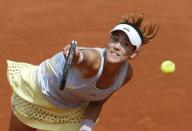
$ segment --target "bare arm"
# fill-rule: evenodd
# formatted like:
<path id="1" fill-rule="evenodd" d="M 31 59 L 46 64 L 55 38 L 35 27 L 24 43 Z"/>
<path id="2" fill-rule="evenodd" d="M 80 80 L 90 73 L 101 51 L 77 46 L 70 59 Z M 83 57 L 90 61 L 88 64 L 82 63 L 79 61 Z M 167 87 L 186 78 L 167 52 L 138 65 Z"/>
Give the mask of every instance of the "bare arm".
<path id="1" fill-rule="evenodd" d="M 92 131 L 92 127 L 93 128 L 100 113 L 103 105 L 110 96 L 106 99 L 101 101 L 96 102 L 95 100 L 95 102 L 93 101 L 89 102 L 89 103 L 86 109 L 85 114 L 84 120 L 81 122 L 81 127 L 79 131 Z"/>
<path id="2" fill-rule="evenodd" d="M 90 119 L 94 122 L 96 122 L 97 119 L 101 111 L 102 107 L 106 100 L 102 100 L 104 101 L 95 102 L 93 101 L 89 102 L 88 106 L 87 106 L 84 119 Z"/>
<path id="3" fill-rule="evenodd" d="M 82 49 L 80 50 L 77 46 L 75 53 L 73 61 L 73 65 L 75 68 L 80 70 L 84 77 L 90 77 L 96 74 L 98 71 L 100 64 L 101 61 L 99 52 L 97 50 L 93 49 Z M 65 57 L 66 53 L 68 50 L 70 46 L 68 45 L 64 47 L 63 52 L 63 53 Z M 80 58 L 81 60 L 79 63 Z"/>

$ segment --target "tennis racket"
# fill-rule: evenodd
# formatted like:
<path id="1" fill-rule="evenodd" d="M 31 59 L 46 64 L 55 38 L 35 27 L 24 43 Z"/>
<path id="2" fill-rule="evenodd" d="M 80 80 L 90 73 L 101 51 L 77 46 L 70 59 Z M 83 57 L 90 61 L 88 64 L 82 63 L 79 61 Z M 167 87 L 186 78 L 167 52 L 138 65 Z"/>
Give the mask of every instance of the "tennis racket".
<path id="1" fill-rule="evenodd" d="M 59 86 L 60 90 L 63 90 L 65 87 L 66 82 L 69 70 L 70 69 L 73 58 L 73 54 L 74 55 L 77 43 L 77 42 L 73 40 L 70 45 L 70 47 L 68 53 L 66 57 L 66 61 L 63 69 L 63 75 L 62 79 L 60 83 L 60 88 Z"/>

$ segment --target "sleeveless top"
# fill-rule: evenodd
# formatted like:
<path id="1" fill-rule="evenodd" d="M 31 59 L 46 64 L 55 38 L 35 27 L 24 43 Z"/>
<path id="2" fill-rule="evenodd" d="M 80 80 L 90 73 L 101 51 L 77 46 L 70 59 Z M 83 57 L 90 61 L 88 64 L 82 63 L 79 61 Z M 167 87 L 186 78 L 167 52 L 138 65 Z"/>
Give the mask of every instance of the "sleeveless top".
<path id="1" fill-rule="evenodd" d="M 59 87 L 63 74 L 63 70 L 65 62 L 65 58 L 62 52 L 57 53 L 57 54 L 50 58 L 42 62 L 38 67 L 37 72 L 37 76 L 38 84 L 42 92 L 42 93 L 48 100 L 50 102 L 54 105 L 61 108 L 71 107 L 75 107 L 79 106 L 84 103 L 90 101 L 98 101 L 103 100 L 108 97 L 108 96 L 119 88 L 120 88 L 124 81 L 127 73 L 128 67 L 128 63 L 126 62 L 122 65 L 120 69 L 118 74 L 119 74 L 116 81 L 111 87 L 104 89 L 100 89 L 96 87 L 96 84 L 103 71 L 104 62 L 104 58 L 105 48 L 80 48 L 81 50 L 84 49 L 95 49 L 100 53 L 101 59 L 101 63 L 98 71 L 96 75 L 92 77 L 88 78 L 83 78 L 82 79 L 81 74 L 78 73 L 72 66 L 69 72 L 64 90 L 60 90 Z"/>

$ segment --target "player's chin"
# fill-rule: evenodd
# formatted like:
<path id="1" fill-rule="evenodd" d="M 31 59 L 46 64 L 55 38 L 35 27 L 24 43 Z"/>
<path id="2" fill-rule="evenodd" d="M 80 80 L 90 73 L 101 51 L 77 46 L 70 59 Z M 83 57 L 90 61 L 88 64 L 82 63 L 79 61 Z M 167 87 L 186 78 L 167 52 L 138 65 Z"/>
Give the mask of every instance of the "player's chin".
<path id="1" fill-rule="evenodd" d="M 108 62 L 115 64 L 116 63 L 122 63 L 123 60 L 119 58 L 115 57 L 117 58 L 112 57 L 108 57 L 107 61 L 108 59 Z"/>
<path id="2" fill-rule="evenodd" d="M 116 55 L 107 54 L 106 57 L 108 62 L 111 63 L 115 63 L 113 64 L 117 63 L 121 63 L 125 62 L 127 58 L 123 56 L 118 55 L 120 56 Z"/>

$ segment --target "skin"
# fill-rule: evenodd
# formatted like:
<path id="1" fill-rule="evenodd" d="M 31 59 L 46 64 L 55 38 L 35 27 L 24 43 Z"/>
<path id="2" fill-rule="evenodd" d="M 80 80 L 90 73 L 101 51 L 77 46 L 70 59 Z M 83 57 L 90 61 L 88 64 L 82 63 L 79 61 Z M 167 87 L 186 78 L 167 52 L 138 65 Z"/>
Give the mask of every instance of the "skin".
<path id="1" fill-rule="evenodd" d="M 115 31 L 117 32 L 114 32 L 111 36 L 109 40 L 109 43 L 107 44 L 106 57 L 105 57 L 108 63 L 121 65 L 123 63 L 135 53 L 134 49 L 136 48 L 130 43 L 130 42 L 128 38 L 124 32 L 120 31 Z"/>
<path id="2" fill-rule="evenodd" d="M 106 52 L 104 58 L 105 58 L 104 65 L 104 69 L 102 74 L 96 84 L 96 87 L 101 89 L 108 88 L 111 86 L 116 79 L 116 75 L 118 72 L 120 68 L 123 63 L 127 62 L 128 59 L 132 59 L 136 56 L 137 52 L 135 50 L 135 46 L 132 45 L 128 39 L 125 33 L 121 31 L 116 31 L 110 36 L 109 41 L 106 47 Z M 96 75 L 97 71 L 99 70 L 99 66 L 101 61 L 100 58 L 100 54 L 95 50 L 83 50 L 84 58 L 83 62 L 80 64 L 75 64 L 75 60 L 74 63 L 74 67 L 78 69 L 82 74 L 83 77 L 88 77 Z M 95 122 L 99 115 L 101 111 L 103 104 L 110 98 L 112 94 L 106 99 L 101 101 L 90 101 L 86 109 L 85 115 L 85 119 L 90 119 L 94 121 Z M 126 79 L 123 85 L 122 86 L 126 84 L 131 78 L 133 73 L 131 66 L 129 66 Z M 78 60 L 78 55 L 77 56 L 76 60 Z M 82 71 L 82 68 L 84 68 L 84 71 Z M 77 53 L 78 54 L 78 50 Z"/>
<path id="3" fill-rule="evenodd" d="M 101 76 L 98 80 L 96 84 L 96 87 L 101 89 L 108 88 L 111 86 L 116 79 L 117 74 L 122 64 L 135 57 L 137 53 L 135 50 L 135 46 L 132 45 L 126 35 L 126 34 L 121 31 L 116 31 L 114 32 L 113 32 L 109 39 L 109 41 L 106 47 L 106 51 L 104 57 L 104 67 L 103 72 Z M 94 76 L 98 71 L 101 63 L 100 56 L 99 52 L 93 49 L 85 50 L 81 50 L 83 54 L 83 60 L 81 63 L 77 63 L 77 62 L 79 58 L 79 49 L 77 46 L 75 53 L 73 63 L 73 67 L 82 74 L 82 77 L 86 78 Z M 104 100 L 100 101 L 93 101 L 89 102 L 88 106 L 87 106 L 84 119 L 90 119 L 94 121 L 95 122 L 99 115 L 101 111 L 103 104 L 110 98 L 112 94 L 109 97 Z M 9 130 L 10 131 L 36 131 L 36 129 L 30 127 L 24 124 L 16 118 L 16 116 L 12 113 L 10 121 Z M 132 69 L 130 65 L 129 67 L 125 81 L 122 86 L 126 84 L 131 78 L 133 73 L 132 74 Z M 69 45 L 68 45 L 64 47 L 63 52 L 64 56 L 65 56 L 68 49 L 69 49 Z"/>

